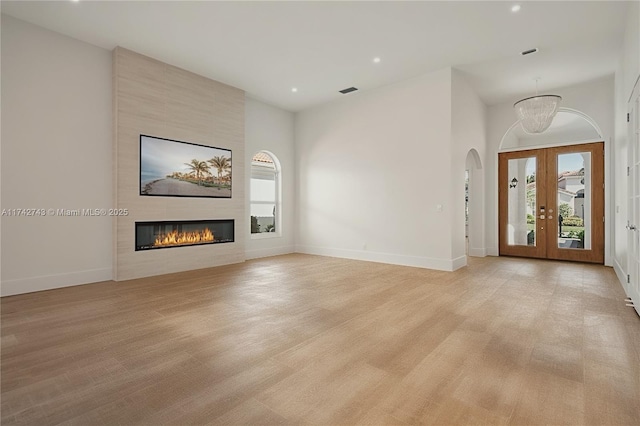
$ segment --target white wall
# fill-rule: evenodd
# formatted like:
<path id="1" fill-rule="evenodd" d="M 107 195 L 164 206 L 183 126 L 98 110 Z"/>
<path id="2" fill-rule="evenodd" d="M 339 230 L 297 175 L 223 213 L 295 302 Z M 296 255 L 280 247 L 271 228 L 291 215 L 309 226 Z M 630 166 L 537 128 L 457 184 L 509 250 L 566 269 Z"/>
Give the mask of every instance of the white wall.
<path id="1" fill-rule="evenodd" d="M 634 86 L 640 76 L 640 3 L 634 1 L 629 7 L 622 50 L 622 56 L 617 68 L 615 78 L 615 142 L 612 150 L 614 165 L 615 196 L 614 201 L 615 220 L 613 265 L 621 282 L 626 283 L 628 253 L 627 246 L 627 236 L 628 232 L 626 228 L 628 217 L 628 180 L 626 173 L 628 154 L 628 128 L 626 117 L 628 110 L 628 102 Z"/>
<path id="2" fill-rule="evenodd" d="M 246 255 L 248 259 L 294 252 L 295 246 L 295 169 L 294 146 L 294 114 L 251 98 L 246 96 L 245 103 L 245 137 L 246 191 L 247 215 L 250 207 L 249 196 L 250 188 L 251 160 L 254 154 L 259 151 L 267 151 L 275 155 L 280 162 L 281 174 L 282 206 L 281 211 L 281 231 L 277 237 L 275 233 L 259 234 L 253 237 L 248 229 L 246 233 Z M 251 223 L 247 217 L 247 224 Z"/>
<path id="3" fill-rule="evenodd" d="M 2 109 L 1 209 L 31 208 L 54 209 L 110 208 L 112 203 L 112 148 L 111 57 L 110 52 L 7 16 L 2 15 L 1 35 Z M 111 279 L 112 261 L 111 217 L 54 217 L 48 214 L 44 217 L 1 217 L 2 249 L 1 294 L 6 295 Z"/>
<path id="4" fill-rule="evenodd" d="M 469 255 L 482 256 L 486 255 L 484 215 L 484 165 L 486 161 L 486 106 L 471 87 L 461 72 L 454 69 L 452 73 L 452 131 L 451 184 L 452 198 L 452 259 L 462 259 L 461 264 L 466 264 L 465 249 L 464 183 L 464 173 L 468 156 L 470 149 L 475 149 L 479 157 L 482 169 L 470 168 L 469 209 Z"/>
<path id="5" fill-rule="evenodd" d="M 2 14 L 2 194 L 1 209 L 30 208 L 59 209 L 108 208 L 112 206 L 112 70 L 111 52 Z M 7 295 L 107 280 L 112 279 L 112 220 L 108 217 L 1 217 L 2 239 L 1 295 Z M 295 221 L 294 216 L 295 179 L 293 114 L 247 97 L 245 126 L 246 138 L 245 164 L 250 164 L 250 158 L 257 150 L 267 150 L 277 155 L 282 167 L 283 230 L 282 237 L 252 240 L 246 231 L 247 258 L 294 252 Z"/>
<path id="6" fill-rule="evenodd" d="M 624 71 L 623 76 L 624 92 L 628 98 L 631 94 L 634 86 L 638 80 L 640 73 L 640 3 L 636 1 L 629 4 L 629 9 L 627 15 L 627 21 L 625 27 L 625 33 L 623 45 L 623 55 L 622 62 Z"/>
<path id="7" fill-rule="evenodd" d="M 563 97 L 561 106 L 583 112 L 593 119 L 601 129 L 605 146 L 605 217 L 608 225 L 605 231 L 605 265 L 611 265 L 611 236 L 613 228 L 612 213 L 612 168 L 611 143 L 613 139 L 614 111 L 614 80 L 612 76 L 577 85 L 548 91 Z M 498 255 L 497 165 L 498 159 L 497 155 L 502 137 L 517 120 L 513 108 L 515 100 L 488 107 L 488 142 L 487 171 L 486 175 L 487 183 L 486 188 L 487 246 L 490 254 Z M 556 143 L 565 142 L 560 140 Z"/>
<path id="8" fill-rule="evenodd" d="M 341 100 L 299 113 L 296 117 L 296 140 L 298 231 L 296 250 L 300 252 L 450 270 L 456 267 L 452 254 L 451 229 L 453 207 L 450 181 L 451 169 L 451 69 L 448 68 L 375 90 L 347 95 Z M 462 180 L 465 159 L 463 155 L 460 169 Z M 464 231 L 464 221 L 459 227 Z"/>

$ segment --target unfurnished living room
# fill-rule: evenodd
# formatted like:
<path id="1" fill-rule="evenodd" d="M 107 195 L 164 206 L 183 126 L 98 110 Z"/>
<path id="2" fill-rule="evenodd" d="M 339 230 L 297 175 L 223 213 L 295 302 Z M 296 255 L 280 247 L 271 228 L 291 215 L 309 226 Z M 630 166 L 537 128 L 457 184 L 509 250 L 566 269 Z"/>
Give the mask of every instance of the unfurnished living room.
<path id="1" fill-rule="evenodd" d="M 3 425 L 320 425 L 393 424 L 640 425 L 640 1 L 287 1 L 1 1 L 1 119 L 0 420 Z"/>

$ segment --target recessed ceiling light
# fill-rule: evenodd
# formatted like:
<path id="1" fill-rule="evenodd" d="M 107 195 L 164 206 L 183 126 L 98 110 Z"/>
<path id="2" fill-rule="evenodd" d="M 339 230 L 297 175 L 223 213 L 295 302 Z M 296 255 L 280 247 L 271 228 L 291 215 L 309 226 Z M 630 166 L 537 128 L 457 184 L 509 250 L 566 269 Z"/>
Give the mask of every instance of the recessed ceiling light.
<path id="1" fill-rule="evenodd" d="M 295 93 L 296 92 L 299 90 L 295 87 L 294 87 L 290 90 Z"/>
<path id="2" fill-rule="evenodd" d="M 379 63 L 381 62 L 381 58 L 379 57 L 375 57 L 373 60 L 374 63 Z"/>
<path id="3" fill-rule="evenodd" d="M 513 7 L 512 5 L 511 11 L 515 13 L 519 11 L 520 11 L 521 7 L 520 5 L 514 5 Z"/>

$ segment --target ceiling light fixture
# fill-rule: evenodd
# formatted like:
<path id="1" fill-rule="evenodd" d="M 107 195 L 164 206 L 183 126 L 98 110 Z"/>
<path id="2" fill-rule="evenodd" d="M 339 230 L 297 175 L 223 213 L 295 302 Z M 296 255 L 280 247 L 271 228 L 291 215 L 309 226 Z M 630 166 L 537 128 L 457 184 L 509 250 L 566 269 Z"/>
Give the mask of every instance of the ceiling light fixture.
<path id="1" fill-rule="evenodd" d="M 379 57 L 375 57 L 373 60 L 374 63 L 379 63 L 381 62 L 381 58 Z"/>
<path id="2" fill-rule="evenodd" d="M 515 13 L 521 10 L 521 6 L 519 5 L 515 5 L 513 6 L 512 6 L 511 10 L 514 14 Z"/>
<path id="3" fill-rule="evenodd" d="M 557 95 L 538 95 L 538 80 L 536 77 L 536 96 L 525 98 L 520 100 L 514 104 L 514 108 L 525 132 L 532 134 L 537 134 L 542 133 L 548 129 L 552 122 L 559 108 L 562 97 Z"/>
<path id="4" fill-rule="evenodd" d="M 290 90 L 294 93 L 295 93 L 299 90 L 295 87 L 294 87 Z"/>

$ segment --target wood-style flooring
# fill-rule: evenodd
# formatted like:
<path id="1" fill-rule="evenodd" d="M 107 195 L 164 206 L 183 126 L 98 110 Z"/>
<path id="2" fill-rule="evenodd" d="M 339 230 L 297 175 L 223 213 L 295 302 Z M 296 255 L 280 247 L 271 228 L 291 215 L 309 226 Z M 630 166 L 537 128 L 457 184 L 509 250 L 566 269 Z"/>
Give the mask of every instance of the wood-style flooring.
<path id="1" fill-rule="evenodd" d="M 470 258 L 470 265 L 452 273 L 357 261 L 296 254 L 249 261 L 241 264 L 115 283 L 108 282 L 2 298 L 1 303 L 1 425 L 82 425 L 319 424 L 549 424 L 640 425 L 640 317 L 624 303 L 624 293 L 611 268 L 595 265 L 509 258 Z"/>

